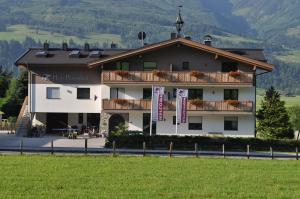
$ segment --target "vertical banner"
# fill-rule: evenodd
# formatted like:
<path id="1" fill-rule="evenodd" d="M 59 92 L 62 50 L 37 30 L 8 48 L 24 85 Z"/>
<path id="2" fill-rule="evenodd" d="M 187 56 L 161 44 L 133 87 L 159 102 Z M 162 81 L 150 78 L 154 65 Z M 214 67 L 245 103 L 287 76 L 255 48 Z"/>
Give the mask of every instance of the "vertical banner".
<path id="1" fill-rule="evenodd" d="M 187 121 L 187 108 L 188 94 L 188 90 L 186 89 L 177 89 L 176 98 L 176 119 L 178 124 L 182 123 L 186 123 Z"/>
<path id="2" fill-rule="evenodd" d="M 165 88 L 163 87 L 153 86 L 152 91 L 152 121 L 163 121 L 164 119 L 163 105 L 164 103 L 164 94 Z"/>

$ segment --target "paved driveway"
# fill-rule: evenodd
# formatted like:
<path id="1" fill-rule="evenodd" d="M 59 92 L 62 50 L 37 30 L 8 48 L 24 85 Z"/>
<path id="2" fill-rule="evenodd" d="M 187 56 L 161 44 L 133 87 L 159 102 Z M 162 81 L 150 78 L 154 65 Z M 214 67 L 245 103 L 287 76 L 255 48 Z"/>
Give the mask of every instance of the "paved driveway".
<path id="1" fill-rule="evenodd" d="M 84 137 L 76 139 L 69 139 L 64 137 L 58 136 L 46 136 L 39 138 L 38 138 L 16 137 L 15 135 L 11 134 L 7 134 L 7 131 L 1 131 L 0 134 L 0 148 L 15 148 L 20 146 L 20 143 L 22 139 L 24 148 L 46 148 L 51 147 L 51 142 L 53 139 L 54 143 L 54 147 L 67 148 L 84 148 L 85 144 L 85 139 Z M 101 138 L 88 138 L 88 147 L 91 148 L 103 148 L 105 144 L 105 139 Z"/>

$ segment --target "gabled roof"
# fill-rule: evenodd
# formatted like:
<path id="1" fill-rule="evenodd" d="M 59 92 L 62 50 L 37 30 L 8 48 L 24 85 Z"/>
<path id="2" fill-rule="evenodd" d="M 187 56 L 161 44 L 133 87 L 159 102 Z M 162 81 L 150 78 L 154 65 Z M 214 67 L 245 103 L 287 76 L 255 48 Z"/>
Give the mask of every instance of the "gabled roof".
<path id="1" fill-rule="evenodd" d="M 265 62 L 257 60 L 252 59 L 241 55 L 224 50 L 206 45 L 190 40 L 183 38 L 177 38 L 175 39 L 167 40 L 159 43 L 145 46 L 144 47 L 114 55 L 94 61 L 93 61 L 88 64 L 89 67 L 93 67 L 119 60 L 130 57 L 142 54 L 143 53 L 154 51 L 159 49 L 171 46 L 175 44 L 181 44 L 187 46 L 210 53 L 215 54 L 217 58 L 218 57 L 223 57 L 240 62 L 247 64 L 263 69 L 267 71 L 272 71 L 274 67 L 274 66 Z"/>

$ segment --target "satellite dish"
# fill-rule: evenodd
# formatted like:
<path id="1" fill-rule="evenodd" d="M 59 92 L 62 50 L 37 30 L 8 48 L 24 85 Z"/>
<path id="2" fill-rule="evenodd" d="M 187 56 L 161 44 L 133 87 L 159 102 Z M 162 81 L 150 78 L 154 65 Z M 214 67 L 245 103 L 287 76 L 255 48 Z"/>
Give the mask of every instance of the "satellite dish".
<path id="1" fill-rule="evenodd" d="M 146 37 L 146 33 L 144 32 L 139 32 L 138 35 L 138 39 L 140 40 L 144 40 Z"/>

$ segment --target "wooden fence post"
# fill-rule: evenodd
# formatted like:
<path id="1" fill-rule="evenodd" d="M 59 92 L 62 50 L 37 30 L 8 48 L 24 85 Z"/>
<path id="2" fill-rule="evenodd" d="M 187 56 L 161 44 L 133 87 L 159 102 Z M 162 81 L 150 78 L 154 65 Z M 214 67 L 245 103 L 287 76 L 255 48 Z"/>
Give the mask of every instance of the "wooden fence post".
<path id="1" fill-rule="evenodd" d="M 51 155 L 55 154 L 54 153 L 54 140 L 51 140 Z"/>
<path id="2" fill-rule="evenodd" d="M 270 147 L 270 154 L 272 159 L 274 159 L 274 155 L 272 147 Z"/>
<path id="3" fill-rule="evenodd" d="M 85 140 L 85 155 L 87 155 L 88 141 L 86 137 Z"/>
<path id="4" fill-rule="evenodd" d="M 10 134 L 13 134 L 13 126 L 11 122 L 10 125 Z"/>
<path id="5" fill-rule="evenodd" d="M 20 144 L 20 154 L 23 155 L 23 139 L 21 139 Z"/>
<path id="6" fill-rule="evenodd" d="M 195 154 L 197 158 L 199 156 L 198 151 L 198 143 L 195 143 Z"/>
<path id="7" fill-rule="evenodd" d="M 174 142 L 170 142 L 169 151 L 169 157 L 172 157 L 173 143 Z"/>
<path id="8" fill-rule="evenodd" d="M 247 159 L 250 159 L 250 145 L 247 145 Z"/>
<path id="9" fill-rule="evenodd" d="M 146 153 L 146 142 L 143 142 L 143 157 L 145 157 Z"/>
<path id="10" fill-rule="evenodd" d="M 113 142 L 113 157 L 115 157 L 116 153 L 116 144 L 114 140 Z"/>
<path id="11" fill-rule="evenodd" d="M 299 158 L 299 154 L 298 147 L 296 147 L 296 160 L 300 159 Z"/>
<path id="12" fill-rule="evenodd" d="M 225 144 L 222 144 L 222 152 L 224 159 L 225 157 Z"/>

